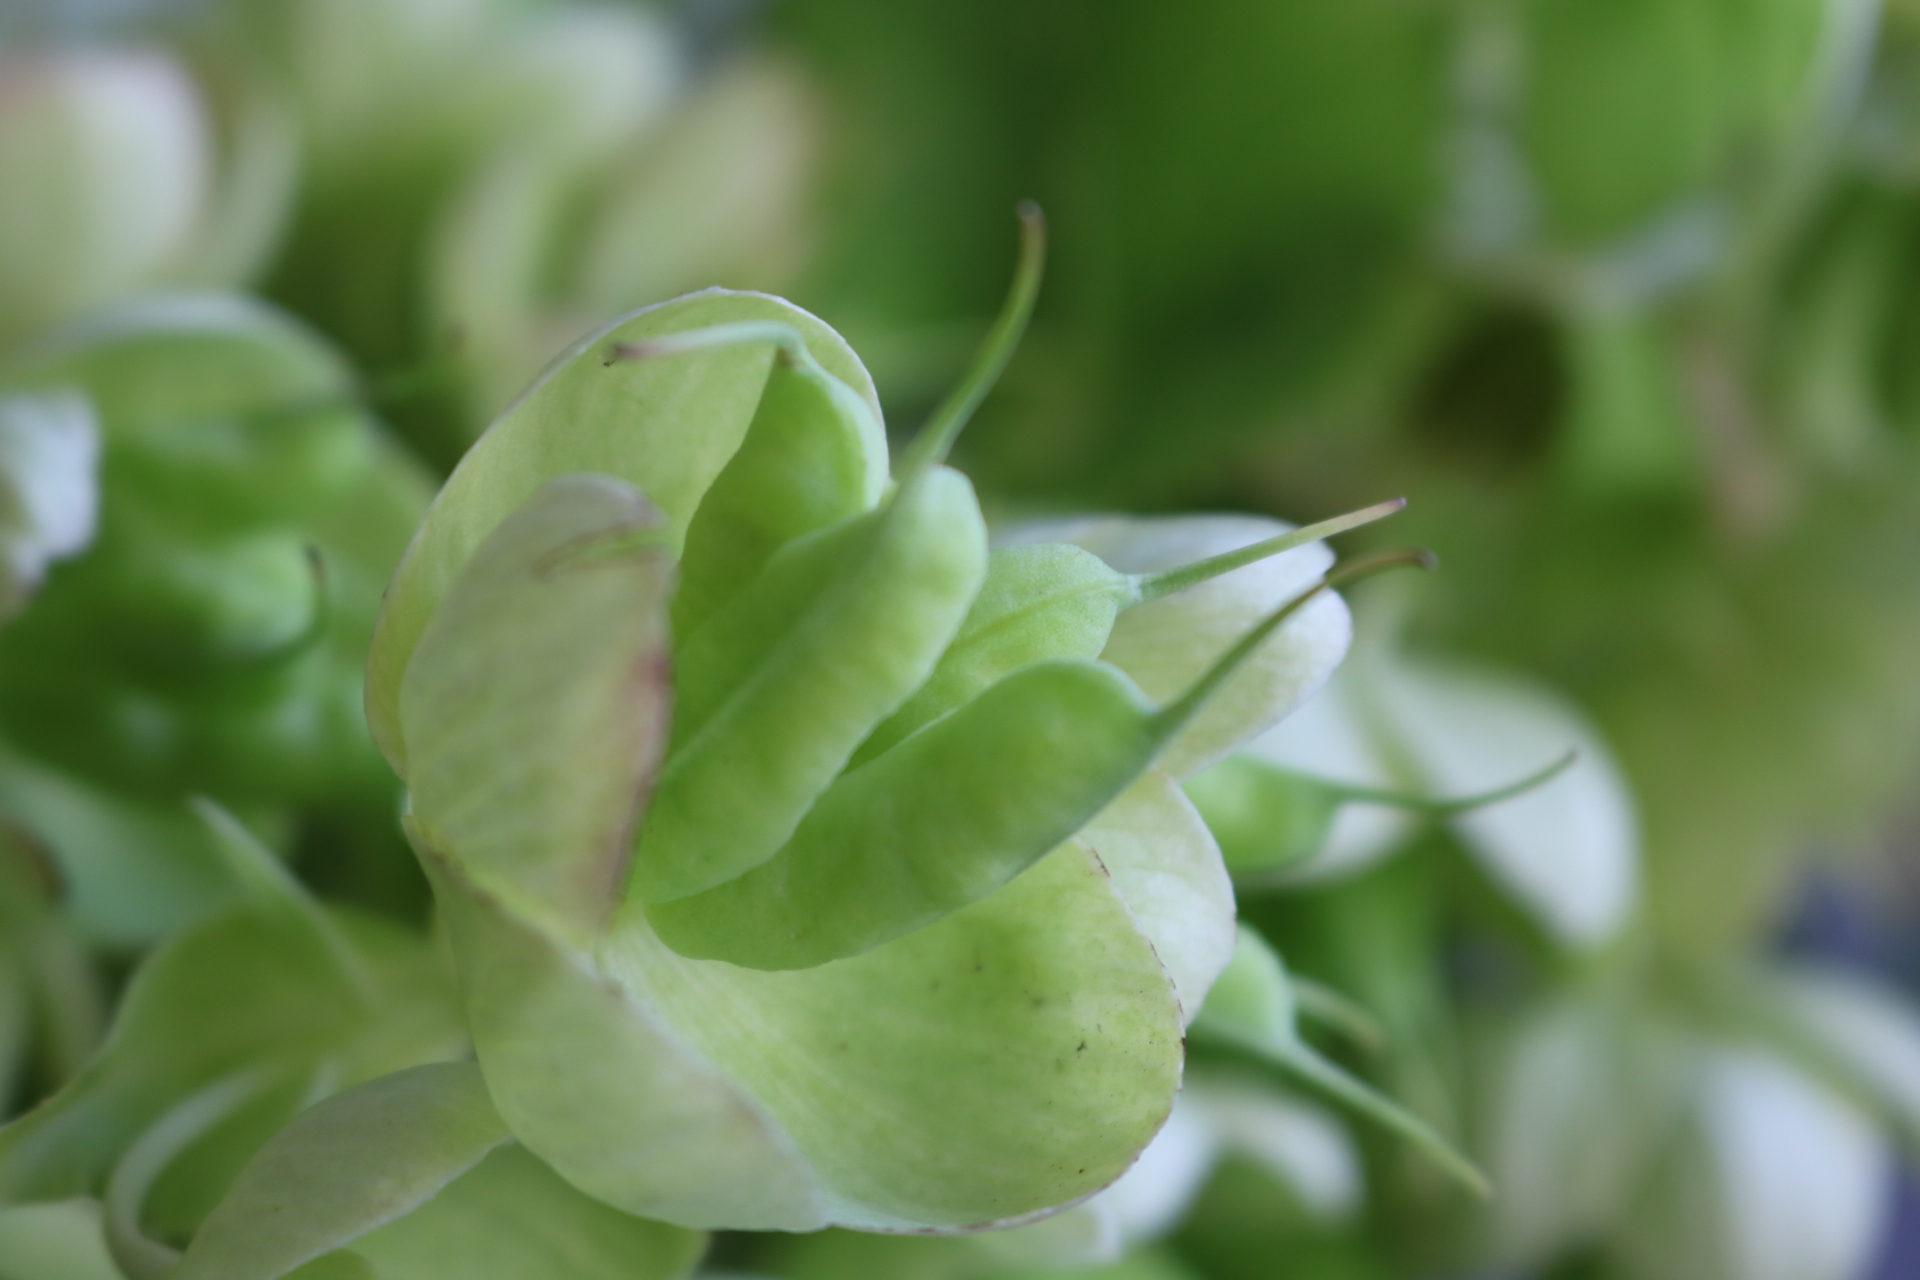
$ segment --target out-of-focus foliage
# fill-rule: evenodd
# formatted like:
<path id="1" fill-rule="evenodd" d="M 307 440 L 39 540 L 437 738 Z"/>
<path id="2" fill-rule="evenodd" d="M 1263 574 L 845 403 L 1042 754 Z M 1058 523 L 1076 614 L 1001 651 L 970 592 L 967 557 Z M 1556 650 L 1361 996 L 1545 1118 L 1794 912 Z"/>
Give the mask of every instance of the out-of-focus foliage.
<path id="1" fill-rule="evenodd" d="M 969 1205 L 1078 1206 L 1038 1221 L 933 1241 L 853 1232 L 717 1238 L 710 1275 L 1363 1280 L 1461 1273 L 1589 1280 L 1855 1280 L 1886 1230 L 1888 1171 L 1920 1144 L 1920 1027 L 1907 992 L 1772 949 L 1813 849 L 1870 844 L 1920 775 L 1920 310 L 1920 11 L 1896 0 L 1360 0 L 1347 4 L 807 0 L 764 6 L 549 0 L 187 0 L 171 4 L 22 2 L 1 33 L 0 114 L 0 1116 L 52 1097 L 0 1133 L 0 1279 L 687 1275 L 704 1245 L 695 1225 L 957 1226 Z M 1007 208 L 1031 195 L 1052 215 L 1055 265 L 1027 344 L 957 456 L 997 529 L 991 574 L 950 661 L 825 775 L 882 761 L 1025 656 L 1067 654 L 1088 620 L 1020 593 L 1071 579 L 1086 598 L 1273 534 L 1265 518 L 1114 519 L 1085 511 L 1233 510 L 1312 517 L 1407 494 L 1409 514 L 1349 541 L 1430 544 L 1446 568 L 1428 581 L 1361 588 L 1355 654 L 1301 711 L 1237 749 L 1272 689 L 1243 679 L 1160 762 L 1172 773 L 1084 828 L 1132 921 L 1047 934 L 1078 999 L 1029 1016 L 1017 964 L 965 1016 L 872 984 L 962 974 L 913 950 L 995 921 L 993 956 L 1044 967 L 1027 898 L 1060 887 L 1062 854 L 924 932 L 927 883 L 829 900 L 756 820 L 781 804 L 775 731 L 667 768 L 621 930 L 601 913 L 666 694 L 618 724 L 621 646 L 670 629 L 687 725 L 726 687 L 699 656 L 718 581 L 837 507 L 796 480 L 801 440 L 858 441 L 859 509 L 887 510 L 878 403 L 898 426 L 931 407 L 960 371 L 1008 271 Z M 637 482 L 674 530 L 621 553 L 683 559 L 677 599 L 593 613 L 573 547 L 443 594 L 482 534 L 552 477 L 590 468 Z M 1152 1088 L 1118 1091 L 1063 1120 L 1034 1052 L 1018 1087 L 975 1070 L 1022 1025 L 1073 1026 L 1147 938 L 1192 1029 L 1178 1104 L 1132 1167 L 1183 1056 L 1160 1044 Z M 711 284 L 783 290 L 848 336 L 878 382 L 807 316 L 803 342 L 869 415 L 836 436 L 786 345 L 604 353 L 568 344 L 634 308 Z M 1294 553 L 1124 614 L 1090 649 L 1166 704 L 1249 619 L 1322 572 Z M 375 653 L 371 736 L 360 692 L 379 597 L 443 472 L 505 411 L 426 524 Z M 378 738 L 403 777 L 446 918 L 429 939 Z M 823 741 L 868 713 L 837 674 L 795 722 Z M 932 832 L 963 831 L 1066 758 L 983 785 Z M 750 429 L 759 440 L 707 501 L 728 537 L 688 534 L 699 491 Z M 526 521 L 586 519 L 608 495 L 568 480 Z M 991 1154 L 1045 1138 L 1106 1163 L 1055 1166 Z M 742 1203 L 801 1166 L 804 1214 Z M 1497 1188 L 1484 1205 L 1443 1174 L 1462 1145 Z M 408 914 L 403 923 L 317 902 L 281 869 L 286 857 L 323 893 Z M 665 988 L 703 965 L 733 974 L 698 1000 Z M 710 294 L 629 325 L 736 305 Z M 940 1049 L 893 1050 L 931 1017 Z M 692 1096 L 745 1109 L 694 1123 Z"/>
<path id="2" fill-rule="evenodd" d="M 400 421 L 435 462 L 446 467 L 560 347 L 612 314 L 714 282 L 760 286 L 778 283 L 804 245 L 797 200 L 814 133 L 809 87 L 790 66 L 750 55 L 701 66 L 687 29 L 643 5 L 518 3 L 513 0 L 305 0 L 264 6 L 237 0 L 205 12 L 196 47 L 210 83 L 225 88 L 236 114 L 260 103 L 301 172 L 291 217 L 262 286 L 340 342 L 368 377 L 401 383 Z"/>

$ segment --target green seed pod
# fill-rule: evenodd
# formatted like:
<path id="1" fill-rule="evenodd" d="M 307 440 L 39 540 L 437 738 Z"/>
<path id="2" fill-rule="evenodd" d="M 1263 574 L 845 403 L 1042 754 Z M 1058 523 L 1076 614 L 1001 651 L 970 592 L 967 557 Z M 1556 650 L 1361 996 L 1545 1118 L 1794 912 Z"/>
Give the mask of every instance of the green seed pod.
<path id="1" fill-rule="evenodd" d="M 390 587 L 368 665 L 368 721 L 413 793 L 409 829 L 436 888 L 490 1094 L 514 1135 L 576 1186 L 618 1208 L 694 1227 L 952 1229 L 1056 1209 L 1114 1180 L 1165 1119 L 1181 1074 L 1181 1030 L 1232 950 L 1231 901 L 1217 848 L 1159 762 L 1249 666 L 1266 673 L 1241 693 L 1243 734 L 1275 718 L 1323 679 L 1345 647 L 1345 613 L 1311 572 L 1212 634 L 1141 668 L 1180 685 L 1153 697 L 1124 668 L 1099 659 L 1123 606 L 1186 581 L 1133 577 L 1070 548 L 990 555 L 970 485 L 939 460 L 1016 339 L 1038 275 L 1031 257 L 981 366 L 903 459 L 890 489 L 871 383 L 837 334 L 778 299 L 710 290 L 632 315 L 579 342 L 474 446 L 434 504 Z M 670 600 L 676 559 L 689 578 L 688 631 Z M 1282 669 L 1260 667 L 1270 642 L 1297 659 Z M 1338 618 L 1300 629 L 1316 606 Z"/>

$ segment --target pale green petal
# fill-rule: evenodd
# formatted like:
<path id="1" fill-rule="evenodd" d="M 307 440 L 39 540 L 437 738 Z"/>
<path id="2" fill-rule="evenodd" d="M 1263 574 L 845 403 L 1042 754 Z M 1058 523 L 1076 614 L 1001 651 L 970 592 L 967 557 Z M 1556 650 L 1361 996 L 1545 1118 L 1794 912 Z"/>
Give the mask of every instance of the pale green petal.
<path id="1" fill-rule="evenodd" d="M 202 920 L 234 902 L 235 888 L 223 869 L 207 829 L 182 806 L 163 806 L 127 798 L 50 768 L 0 743 L 0 806 L 57 859 L 67 894 L 66 907 L 78 928 L 90 941 L 124 949 L 146 946 Z"/>
<path id="2" fill-rule="evenodd" d="M 99 1191 L 129 1145 L 182 1099 L 223 1076 L 262 1062 L 278 1062 L 297 1074 L 297 1065 L 331 1062 L 340 1086 L 406 1066 L 447 1057 L 460 1049 L 461 1036 L 445 977 L 426 943 L 386 923 L 334 912 L 333 921 L 372 976 L 372 995 L 342 970 L 332 941 L 283 910 L 241 909 L 208 922 L 164 945 L 143 964 L 128 988 L 107 1044 L 95 1061 L 59 1094 L 0 1131 L 0 1198 L 47 1198 Z"/>
<path id="3" fill-rule="evenodd" d="M 1118 1178 L 1164 1120 L 1179 1082 L 1182 1054 L 1178 1004 L 1164 970 L 1092 852 L 1076 842 L 1060 849 L 986 899 L 914 934 L 856 957 L 805 971 L 760 972 L 682 958 L 655 939 L 635 901 L 605 948 L 609 969 L 751 1093 L 789 1132 L 833 1198 L 832 1219 L 850 1225 L 892 1228 L 965 1226 L 1016 1217 L 1074 1201 Z"/>
<path id="4" fill-rule="evenodd" d="M 1831 967 L 1796 966 L 1777 977 L 1778 988 L 1788 1010 L 1817 1041 L 1818 1049 L 1857 1083 L 1894 1118 L 1910 1142 L 1920 1143 L 1920 1015 L 1909 996 L 1867 975 Z"/>
<path id="5" fill-rule="evenodd" d="M 577 941 L 608 919 L 624 882 L 635 817 L 665 748 L 671 656 L 666 609 L 674 569 L 664 549 L 637 541 L 658 528 L 657 514 L 631 487 L 606 477 L 574 476 L 553 480 L 487 536 L 445 597 L 424 633 L 400 691 L 400 718 L 410 746 L 407 764 L 415 819 L 428 843 L 459 859 L 468 877 L 520 913 L 533 915 Z"/>
<path id="6" fill-rule="evenodd" d="M 1532 1010 L 1509 1030 L 1486 1094 L 1484 1146 L 1489 1172 L 1500 1192 L 1490 1204 L 1491 1245 L 1502 1262 L 1517 1266 L 1535 1266 L 1578 1242 L 1593 1239 L 1623 1217 L 1653 1158 L 1679 1125 L 1684 1098 L 1684 1065 L 1671 1044 L 1617 1010 L 1592 1002 L 1568 999 Z"/>
<path id="7" fill-rule="evenodd" d="M 0 1208 L 0 1280 L 123 1280 L 103 1242 L 100 1205 L 94 1200 L 69 1200 L 56 1202 Z"/>
<path id="8" fill-rule="evenodd" d="M 22 605 L 37 587 L 53 561 L 68 558 L 84 550 L 94 536 L 97 513 L 100 433 L 90 402 L 77 392 L 63 391 L 36 395 L 0 396 L 0 620 Z"/>
<path id="9" fill-rule="evenodd" d="M 1198 813 L 1170 778 L 1156 769 L 1143 776 L 1086 827 L 1081 836 L 1095 850 L 1171 978 L 1188 1024 L 1196 1017 L 1210 987 L 1232 958 L 1235 935 L 1233 890 L 1218 848 Z"/>
<path id="10" fill-rule="evenodd" d="M 1708 1065 L 1702 1120 L 1719 1180 L 1727 1254 L 1737 1280 L 1851 1280 L 1864 1272 L 1883 1233 L 1893 1158 L 1885 1140 L 1863 1114 L 1778 1059 L 1755 1052 L 1730 1050 L 1717 1054 Z"/>
<path id="11" fill-rule="evenodd" d="M 354 1243 L 353 1252 L 370 1263 L 377 1280 L 676 1280 L 692 1271 L 707 1243 L 703 1234 L 619 1212 L 575 1190 L 517 1143 L 497 1149 L 422 1207 Z"/>
<path id="12" fill-rule="evenodd" d="M 195 1235 L 173 1277 L 177 1280 L 272 1280 L 415 1209 L 509 1138 L 504 1125 L 491 1105 L 479 1069 L 465 1062 L 418 1067 L 380 1078 L 326 1100 L 299 1115 L 268 1142 L 241 1173 Z"/>
<path id="13" fill-rule="evenodd" d="M 395 766 L 404 766 L 406 751 L 398 720 L 399 684 L 426 624 L 470 555 L 490 531 L 549 480 L 568 474 L 598 471 L 632 483 L 667 515 L 670 545 L 677 547 L 702 496 L 738 447 L 753 417 L 773 347 L 716 348 L 663 359 L 609 362 L 613 346 L 682 331 L 747 320 L 778 320 L 799 329 L 813 354 L 827 370 L 867 398 L 880 419 L 870 380 L 847 345 L 820 321 L 788 303 L 762 295 L 709 290 L 619 318 L 574 344 L 501 416 L 463 459 L 432 507 L 395 575 L 369 657 L 367 709 L 374 736 Z"/>
<path id="14" fill-rule="evenodd" d="M 301 127 L 291 101 L 261 83 L 230 83 L 224 87 L 222 155 L 193 234 L 167 261 L 165 275 L 169 283 L 242 290 L 255 283 L 281 242 L 301 180 Z"/>
<path id="15" fill-rule="evenodd" d="M 982 1232 L 963 1237 L 993 1272 L 1074 1271 L 1119 1259 L 1125 1251 L 1118 1218 L 1104 1204 L 1105 1194 L 1066 1210 L 1023 1225 Z"/>
<path id="16" fill-rule="evenodd" d="M 1509 784 L 1575 749 L 1580 755 L 1564 773 L 1523 795 L 1457 816 L 1451 824 L 1492 875 L 1567 946 L 1594 946 L 1615 934 L 1635 906 L 1639 877 L 1639 841 L 1631 794 L 1604 741 L 1578 710 L 1551 690 L 1510 673 L 1431 661 L 1402 661 L 1375 667 L 1378 703 L 1434 795 L 1468 794 Z"/>
<path id="17" fill-rule="evenodd" d="M 582 307 L 600 315 L 643 299 L 663 297 L 717 279 L 762 281 L 804 256 L 809 178 L 817 128 L 814 88 L 798 68 L 738 51 L 704 78 L 649 143 L 644 155 L 615 174 L 592 224 L 582 231 L 573 285 Z"/>
<path id="18" fill-rule="evenodd" d="M 1102 657 L 1130 674 L 1150 697 L 1164 704 L 1186 690 L 1210 665 L 1263 618 L 1319 580 L 1332 562 L 1332 553 L 1316 542 L 1252 564 L 1186 590 L 1121 613 Z M 1344 602 L 1330 592 L 1308 604 L 1256 651 L 1166 752 L 1161 767 L 1177 778 L 1196 773 L 1272 726 L 1325 682 L 1346 652 L 1352 627 Z M 1286 533 L 1292 526 L 1253 516 L 1179 516 L 1151 518 L 1105 517 L 1032 526 L 1014 532 L 1008 542 L 1064 541 L 1083 547 L 1125 573 L 1145 573 L 1173 568 Z"/>
<path id="19" fill-rule="evenodd" d="M 619 1209 L 688 1226 L 805 1230 L 825 1225 L 827 1215 L 805 1163 L 752 1099 L 714 1069 L 656 1014 L 574 952 L 510 913 L 463 878 L 452 863 L 420 844 L 459 968 L 474 1042 L 495 1103 L 516 1136 L 577 1187 Z"/>

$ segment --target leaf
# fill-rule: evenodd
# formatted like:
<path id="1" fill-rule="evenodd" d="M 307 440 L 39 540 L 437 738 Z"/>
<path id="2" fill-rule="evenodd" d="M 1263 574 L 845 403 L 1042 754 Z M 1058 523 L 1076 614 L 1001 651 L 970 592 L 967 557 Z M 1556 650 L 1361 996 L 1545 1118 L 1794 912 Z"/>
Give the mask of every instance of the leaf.
<path id="1" fill-rule="evenodd" d="M 853 352 L 824 324 L 789 304 L 767 296 L 710 290 L 623 316 L 577 342 L 553 362 L 470 450 L 438 496 L 394 577 L 369 656 L 366 709 L 375 740 L 404 776 L 407 751 L 398 718 L 399 686 L 422 632 L 468 558 L 490 531 L 552 478 L 585 472 L 604 473 L 631 484 L 663 510 L 667 520 L 667 545 L 677 550 L 702 496 L 739 447 L 756 412 L 772 348 L 719 348 L 671 360 L 606 362 L 613 346 L 728 322 L 770 319 L 793 325 L 826 370 L 856 390 L 879 412 L 871 385 Z"/>
<path id="2" fill-rule="evenodd" d="M 419 1207 L 510 1136 L 490 1102 L 479 1070 L 468 1063 L 420 1066 L 377 1079 L 323 1101 L 294 1118 L 254 1157 L 201 1227 L 172 1276 L 180 1280 L 272 1280 Z"/>
<path id="3" fill-rule="evenodd" d="M 428 843 L 457 857 L 474 882 L 576 941 L 589 936 L 609 918 L 623 886 L 634 825 L 665 747 L 671 656 L 666 609 L 674 569 L 663 548 L 638 540 L 658 532 L 658 516 L 630 486 L 604 477 L 574 476 L 554 480 L 495 528 L 475 552 L 424 632 L 400 691 L 400 722 L 410 744 L 408 770 L 415 819 Z"/>
<path id="4" fill-rule="evenodd" d="M 1128 672 L 1149 696 L 1164 704 L 1181 694 L 1228 648 L 1281 602 L 1312 586 L 1333 562 L 1325 545 L 1314 543 L 1259 561 L 1180 592 L 1127 610 L 1117 620 L 1101 658 Z M 1343 601 L 1325 592 L 1270 639 L 1170 747 L 1160 767 L 1180 779 L 1218 761 L 1276 723 L 1326 681 L 1346 651 L 1352 627 Z M 1018 531 L 1019 542 L 1060 541 L 1082 546 L 1124 573 L 1147 573 L 1176 568 L 1286 533 L 1291 526 L 1255 516 L 1183 516 L 1151 518 L 1106 517 L 1033 526 Z"/>

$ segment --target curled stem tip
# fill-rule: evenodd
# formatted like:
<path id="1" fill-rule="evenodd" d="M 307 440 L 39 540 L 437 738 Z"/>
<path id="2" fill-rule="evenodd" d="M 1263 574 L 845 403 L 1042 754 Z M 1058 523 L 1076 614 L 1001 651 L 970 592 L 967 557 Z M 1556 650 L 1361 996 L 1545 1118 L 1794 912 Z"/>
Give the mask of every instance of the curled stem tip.
<path id="1" fill-rule="evenodd" d="M 1191 719 L 1212 695 L 1272 633 L 1324 591 L 1341 588 L 1368 577 L 1400 567 L 1435 568 L 1438 560 L 1431 551 L 1420 549 L 1396 549 L 1366 555 L 1336 567 L 1319 582 L 1293 597 L 1244 634 L 1179 698 L 1162 709 L 1158 716 L 1165 734 L 1170 735 Z"/>
<path id="2" fill-rule="evenodd" d="M 1022 231 L 1019 258 L 1005 303 L 971 365 L 914 440 L 903 459 L 899 475 L 902 482 L 943 461 L 962 430 L 1001 375 L 1018 346 L 1032 312 L 1043 273 L 1046 246 L 1045 219 L 1038 205 L 1029 200 L 1017 206 Z"/>
<path id="3" fill-rule="evenodd" d="M 1396 498 L 1189 564 L 1157 573 L 1134 575 L 1133 581 L 1138 597 L 1137 603 L 1145 603 L 1177 592 L 1245 566 L 1393 515 L 1408 505 L 1405 498 Z"/>

